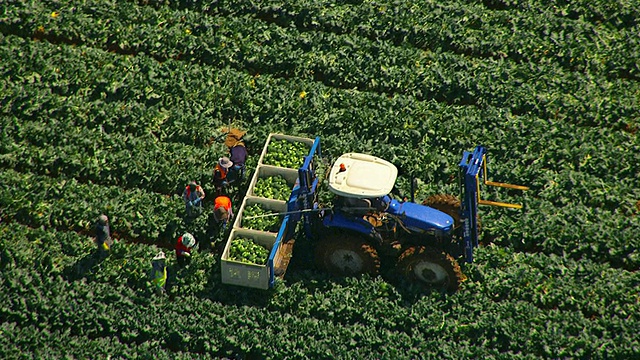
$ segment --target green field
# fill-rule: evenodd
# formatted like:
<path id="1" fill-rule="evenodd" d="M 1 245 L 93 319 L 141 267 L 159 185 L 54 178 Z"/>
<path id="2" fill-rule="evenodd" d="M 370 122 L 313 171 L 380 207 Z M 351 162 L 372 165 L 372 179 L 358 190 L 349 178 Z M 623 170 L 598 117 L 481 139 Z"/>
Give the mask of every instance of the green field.
<path id="1" fill-rule="evenodd" d="M 640 359 L 640 20 L 640 3 L 636 0 L 506 0 L 330 1 L 60 0 L 2 1 L 0 8 L 0 359 L 208 358 L 261 359 Z M 384 277 L 334 278 L 310 267 L 302 238 L 284 279 L 270 292 L 221 284 L 220 251 L 225 235 L 207 229 L 213 198 L 212 172 L 218 158 L 226 153 L 220 128 L 230 124 L 247 130 L 249 177 L 270 132 L 321 139 L 323 157 L 328 161 L 345 152 L 365 152 L 391 161 L 400 169 L 399 187 L 407 193 L 411 177 L 420 179 L 416 201 L 438 193 L 458 193 L 457 168 L 462 152 L 482 143 L 489 151 L 489 179 L 530 186 L 522 195 L 488 188 L 482 195 L 491 200 L 524 203 L 523 210 L 481 207 L 482 238 L 473 263 L 462 266 L 468 278 L 454 294 L 425 290 Z M 93 221 L 101 212 L 109 215 L 116 244 L 107 260 L 93 258 Z M 182 189 L 191 180 L 197 180 L 208 193 L 203 216 L 190 223 L 183 221 Z M 187 269 L 175 266 L 174 242 L 185 230 L 212 241 L 211 247 L 199 249 Z M 167 297 L 155 297 L 149 279 L 151 260 L 160 248 L 167 252 L 170 274 Z M 239 207 L 242 187 L 233 194 Z"/>

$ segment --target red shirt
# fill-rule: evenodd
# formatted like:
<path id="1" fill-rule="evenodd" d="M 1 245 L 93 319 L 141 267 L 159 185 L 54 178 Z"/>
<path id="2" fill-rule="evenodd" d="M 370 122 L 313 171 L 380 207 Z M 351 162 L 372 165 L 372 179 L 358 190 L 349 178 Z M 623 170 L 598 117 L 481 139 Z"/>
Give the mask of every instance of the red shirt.
<path id="1" fill-rule="evenodd" d="M 190 254 L 192 248 L 190 247 L 186 247 L 182 242 L 182 237 L 181 235 L 178 239 L 176 246 L 176 256 L 184 256 L 184 254 L 185 252 Z"/>

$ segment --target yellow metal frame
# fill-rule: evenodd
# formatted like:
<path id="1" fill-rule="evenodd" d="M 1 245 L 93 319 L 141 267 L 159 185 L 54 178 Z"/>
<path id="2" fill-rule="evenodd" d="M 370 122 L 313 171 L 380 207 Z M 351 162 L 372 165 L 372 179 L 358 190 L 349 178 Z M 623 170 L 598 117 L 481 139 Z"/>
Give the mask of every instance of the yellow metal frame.
<path id="1" fill-rule="evenodd" d="M 486 155 L 483 155 L 484 179 L 484 184 L 488 186 L 492 186 L 512 189 L 526 191 L 524 190 L 529 190 L 529 187 L 498 182 L 488 181 L 487 178 L 488 174 L 487 169 Z M 482 205 L 486 205 L 497 206 L 516 209 L 521 209 L 523 205 L 519 204 L 514 204 L 480 199 L 480 183 L 478 180 L 478 175 L 476 175 L 477 193 L 478 200 L 478 204 Z"/>

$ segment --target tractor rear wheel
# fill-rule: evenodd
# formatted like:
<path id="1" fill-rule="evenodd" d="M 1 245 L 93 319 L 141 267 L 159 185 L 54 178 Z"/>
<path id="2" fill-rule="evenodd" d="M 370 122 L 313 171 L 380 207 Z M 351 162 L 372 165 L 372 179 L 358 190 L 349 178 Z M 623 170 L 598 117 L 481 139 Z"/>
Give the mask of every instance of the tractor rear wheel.
<path id="1" fill-rule="evenodd" d="M 398 272 L 412 282 L 424 285 L 430 287 L 440 287 L 448 291 L 453 292 L 457 290 L 460 283 L 467 278 L 462 272 L 458 263 L 455 259 L 448 254 L 432 248 L 420 246 L 413 246 L 406 249 L 398 258 L 397 267 Z"/>
<path id="2" fill-rule="evenodd" d="M 380 261 L 376 249 L 369 245 L 366 240 L 358 236 L 341 234 L 336 233 L 321 240 L 316 244 L 315 259 L 318 266 L 322 269 L 332 274 L 340 276 L 350 276 L 362 274 L 376 275 L 380 267 Z"/>
<path id="3" fill-rule="evenodd" d="M 448 194 L 439 194 L 430 196 L 423 201 L 423 205 L 429 206 L 445 213 L 452 217 L 454 220 L 454 227 L 458 227 L 460 224 L 460 213 L 461 203 L 458 197 Z"/>

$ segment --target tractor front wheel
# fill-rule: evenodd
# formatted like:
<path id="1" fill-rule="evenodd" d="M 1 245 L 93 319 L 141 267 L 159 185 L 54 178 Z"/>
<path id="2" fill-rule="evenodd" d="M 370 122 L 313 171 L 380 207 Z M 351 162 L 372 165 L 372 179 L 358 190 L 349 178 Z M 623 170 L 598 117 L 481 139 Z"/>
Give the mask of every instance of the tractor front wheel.
<path id="1" fill-rule="evenodd" d="M 405 250 L 398 259 L 397 266 L 398 272 L 412 282 L 424 285 L 430 287 L 440 287 L 448 291 L 453 292 L 457 290 L 460 283 L 466 279 L 455 259 L 446 253 L 431 248 L 419 246 L 413 246 Z"/>
<path id="2" fill-rule="evenodd" d="M 321 240 L 316 244 L 315 259 L 318 266 L 322 269 L 332 274 L 340 276 L 350 276 L 362 274 L 376 275 L 380 267 L 380 261 L 376 249 L 369 245 L 366 240 L 357 236 L 349 235 L 335 235 Z"/>

